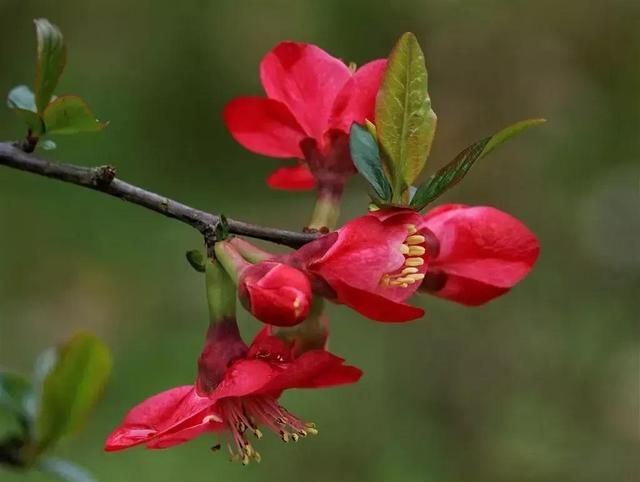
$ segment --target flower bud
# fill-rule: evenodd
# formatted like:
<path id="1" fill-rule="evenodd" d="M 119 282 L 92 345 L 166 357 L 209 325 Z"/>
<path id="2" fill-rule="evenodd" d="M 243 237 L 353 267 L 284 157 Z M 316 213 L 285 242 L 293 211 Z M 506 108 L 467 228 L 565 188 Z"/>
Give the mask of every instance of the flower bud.
<path id="1" fill-rule="evenodd" d="M 244 307 L 262 322 L 277 326 L 293 326 L 304 320 L 308 316 L 312 298 L 311 285 L 307 276 L 300 271 L 287 265 L 273 261 L 267 261 L 248 267 L 241 272 L 239 283 L 239 297 Z"/>

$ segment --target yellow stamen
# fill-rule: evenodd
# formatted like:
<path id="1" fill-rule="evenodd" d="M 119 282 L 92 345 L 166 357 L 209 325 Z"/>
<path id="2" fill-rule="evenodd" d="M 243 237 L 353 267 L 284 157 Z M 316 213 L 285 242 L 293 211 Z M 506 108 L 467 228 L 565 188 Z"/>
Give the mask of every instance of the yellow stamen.
<path id="1" fill-rule="evenodd" d="M 257 439 L 261 439 L 263 437 L 263 433 L 258 429 L 255 429 L 254 433 Z"/>
<path id="2" fill-rule="evenodd" d="M 401 244 L 400 247 L 400 252 L 404 255 L 406 255 L 410 253 L 410 247 L 405 244 Z"/>
<path id="3" fill-rule="evenodd" d="M 425 275 L 421 273 L 414 273 L 416 274 L 411 274 L 407 275 L 407 278 L 411 279 L 415 282 L 416 281 L 420 281 L 424 279 L 425 277 Z"/>
<path id="4" fill-rule="evenodd" d="M 410 245 L 408 254 L 411 256 L 420 256 L 424 255 L 426 251 L 424 247 L 420 246 L 411 246 Z"/>
<path id="5" fill-rule="evenodd" d="M 293 303 L 294 313 L 296 317 L 299 317 L 302 313 L 302 308 L 301 310 L 302 304 L 301 299 L 298 297 L 296 297 Z"/>
<path id="6" fill-rule="evenodd" d="M 215 415 L 211 414 L 213 415 L 209 415 L 203 418 L 202 423 L 205 423 L 203 424 L 214 422 L 221 423 L 224 421 L 219 416 Z"/>
<path id="7" fill-rule="evenodd" d="M 409 235 L 412 235 L 416 233 L 417 231 L 417 229 L 415 225 L 413 224 L 406 224 L 405 227 L 407 230 Z"/>
<path id="8" fill-rule="evenodd" d="M 424 243 L 426 240 L 424 236 L 415 234 L 410 236 L 405 240 L 405 244 L 411 245 L 415 245 Z"/>
<path id="9" fill-rule="evenodd" d="M 410 257 L 412 258 L 407 258 L 405 261 L 405 266 L 412 267 L 422 266 L 424 264 L 424 260 L 422 258 L 414 257 Z"/>
<path id="10" fill-rule="evenodd" d="M 418 273 L 418 268 L 412 267 L 407 267 L 402 270 L 400 274 L 403 275 Z"/>

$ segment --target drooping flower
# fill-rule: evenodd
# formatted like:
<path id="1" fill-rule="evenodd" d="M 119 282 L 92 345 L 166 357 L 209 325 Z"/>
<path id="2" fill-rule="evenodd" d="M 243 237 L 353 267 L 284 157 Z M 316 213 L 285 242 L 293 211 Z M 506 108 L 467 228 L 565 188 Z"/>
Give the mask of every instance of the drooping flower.
<path id="1" fill-rule="evenodd" d="M 262 322 L 277 326 L 293 326 L 303 321 L 308 315 L 312 298 L 311 285 L 307 276 L 301 272 L 287 265 L 271 261 L 265 261 L 256 265 L 249 265 L 240 272 L 238 285 L 239 297 L 244 307 Z"/>
<path id="2" fill-rule="evenodd" d="M 225 124 L 236 141 L 249 150 L 269 157 L 298 159 L 299 163 L 292 167 L 283 167 L 275 171 L 266 181 L 271 188 L 293 190 L 307 190 L 317 185 L 328 185 L 340 189 L 346 178 L 355 173 L 349 150 L 348 132 L 353 122 L 363 123 L 367 119 L 373 120 L 376 95 L 387 63 L 384 59 L 375 60 L 354 71 L 343 62 L 314 45 L 294 42 L 281 42 L 264 57 L 260 66 L 260 78 L 267 97 L 240 97 L 231 101 L 224 110 Z"/>
<path id="3" fill-rule="evenodd" d="M 107 438 L 105 451 L 117 451 L 140 445 L 153 449 L 168 448 L 188 441 L 208 432 L 227 434 L 229 450 L 233 459 L 241 460 L 245 464 L 252 460 L 260 461 L 260 456 L 249 440 L 250 434 L 259 440 L 262 436 L 259 426 L 267 427 L 286 442 L 317 433 L 315 426 L 292 414 L 279 404 L 278 399 L 284 390 L 292 388 L 321 388 L 357 382 L 362 373 L 359 369 L 344 364 L 344 360 L 324 350 L 312 350 L 295 357 L 288 346 L 280 339 L 270 334 L 269 328 L 263 329 L 248 348 L 240 339 L 234 320 L 211 327 L 207 341 L 199 362 L 199 372 L 196 384 L 177 387 L 151 397 L 132 409 L 118 427 Z"/>
<path id="4" fill-rule="evenodd" d="M 534 234 L 517 219 L 493 207 L 479 206 L 468 206 L 460 204 L 446 204 L 429 211 L 424 217 L 422 227 L 431 231 L 437 241 L 430 244 L 432 255 L 426 277 L 420 289 L 436 296 L 467 305 L 481 305 L 505 293 L 527 275 L 537 260 L 539 253 L 539 244 Z"/>
<path id="5" fill-rule="evenodd" d="M 407 321 L 419 318 L 424 314 L 424 310 L 402 303 L 416 291 L 428 267 L 429 256 L 426 236 L 430 235 L 427 229 L 423 234 L 419 227 L 423 219 L 417 212 L 407 209 L 392 209 L 372 212 L 348 222 L 336 231 L 311 242 L 294 252 L 269 261 L 287 264 L 304 272 L 310 279 L 315 293 L 336 302 L 347 305 L 365 316 L 378 321 L 391 322 Z"/>

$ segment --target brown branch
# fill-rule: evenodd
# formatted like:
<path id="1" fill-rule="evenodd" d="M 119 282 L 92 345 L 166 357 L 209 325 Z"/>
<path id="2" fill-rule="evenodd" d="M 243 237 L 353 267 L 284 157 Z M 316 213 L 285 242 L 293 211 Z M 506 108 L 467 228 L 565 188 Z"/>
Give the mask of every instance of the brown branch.
<path id="1" fill-rule="evenodd" d="M 91 168 L 44 160 L 23 151 L 15 143 L 5 142 L 0 144 L 0 164 L 16 169 L 55 179 L 105 193 L 188 224 L 204 234 L 208 228 L 217 224 L 221 216 L 196 209 L 171 199 L 143 189 L 116 178 L 115 169 L 109 166 L 103 166 Z M 317 234 L 296 232 L 261 226 L 227 218 L 230 232 L 235 234 L 264 240 L 296 248 L 316 239 Z"/>

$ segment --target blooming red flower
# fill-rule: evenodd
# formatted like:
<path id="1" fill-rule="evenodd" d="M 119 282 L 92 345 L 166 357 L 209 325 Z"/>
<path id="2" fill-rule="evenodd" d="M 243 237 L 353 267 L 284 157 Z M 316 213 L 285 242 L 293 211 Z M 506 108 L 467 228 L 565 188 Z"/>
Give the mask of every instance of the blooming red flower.
<path id="1" fill-rule="evenodd" d="M 267 97 L 240 97 L 231 101 L 224 110 L 225 124 L 236 141 L 253 152 L 272 157 L 306 160 L 294 167 L 283 167 L 274 172 L 267 180 L 269 186 L 278 189 L 299 190 L 312 189 L 317 181 L 321 183 L 340 184 L 355 171 L 349 152 L 348 133 L 352 123 L 373 119 L 375 99 L 386 63 L 384 59 L 372 61 L 354 72 L 341 61 L 314 45 L 294 42 L 282 42 L 264 57 L 260 66 L 260 77 Z"/>
<path id="2" fill-rule="evenodd" d="M 492 207 L 447 204 L 438 207 L 428 212 L 424 217 L 423 228 L 428 228 L 435 236 L 438 242 L 432 244 L 432 256 L 427 274 L 421 289 L 431 294 L 467 305 L 479 305 L 503 294 L 526 276 L 536 262 L 539 252 L 539 244 L 534 234 L 517 219 Z"/>
<path id="3" fill-rule="evenodd" d="M 262 322 L 278 326 L 293 326 L 303 321 L 308 315 L 312 298 L 311 285 L 307 276 L 301 272 L 289 266 L 272 261 L 266 261 L 256 265 L 250 265 L 241 271 L 238 285 L 239 297 L 246 309 Z"/>
<path id="4" fill-rule="evenodd" d="M 240 340 L 235 322 L 226 321 L 210 328 L 207 344 L 199 362 L 200 370 L 196 384 L 177 387 L 153 396 L 132 409 L 119 427 L 108 436 L 105 447 L 106 451 L 116 451 L 144 444 L 149 449 L 162 449 L 186 442 L 206 432 L 224 432 L 230 435 L 228 446 L 233 458 L 248 464 L 250 459 L 259 460 L 260 456 L 248 440 L 249 433 L 261 439 L 260 426 L 264 426 L 275 432 L 285 441 L 294 440 L 316 432 L 314 425 L 303 421 L 289 412 L 277 402 L 284 390 L 291 388 L 320 388 L 356 382 L 362 373 L 359 369 L 343 364 L 344 360 L 324 350 L 312 350 L 295 357 L 281 339 L 271 335 L 268 328 L 262 329 L 249 348 Z M 233 353 L 242 353 L 238 358 L 228 359 Z"/>
<path id="5" fill-rule="evenodd" d="M 321 296 L 346 305 L 374 320 L 389 322 L 407 321 L 419 318 L 424 314 L 423 310 L 403 303 L 418 287 L 427 269 L 429 257 L 425 235 L 431 234 L 426 229 L 424 234 L 418 227 L 423 220 L 417 212 L 406 209 L 394 209 L 373 212 L 350 221 L 336 231 L 309 243 L 293 253 L 279 258 L 280 262 L 289 264 L 303 271 L 310 277 L 314 291 Z"/>

